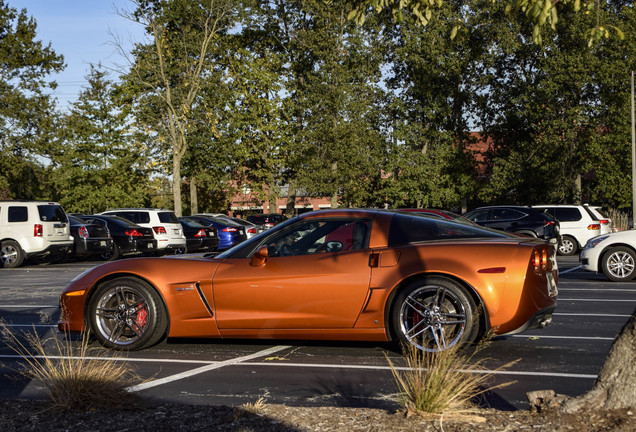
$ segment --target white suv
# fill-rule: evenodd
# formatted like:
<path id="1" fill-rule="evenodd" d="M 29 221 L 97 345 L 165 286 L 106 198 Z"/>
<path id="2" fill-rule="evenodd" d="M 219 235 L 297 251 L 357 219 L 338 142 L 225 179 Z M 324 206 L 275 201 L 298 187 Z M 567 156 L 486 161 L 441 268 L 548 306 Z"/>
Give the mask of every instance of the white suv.
<path id="1" fill-rule="evenodd" d="M 187 252 L 186 245 L 186 238 L 183 232 L 183 228 L 174 212 L 170 210 L 145 208 L 120 208 L 118 209 L 110 209 L 100 214 L 106 215 L 113 215 L 125 218 L 143 227 L 148 227 L 153 229 L 155 238 L 157 241 L 157 250 L 160 254 L 175 253 L 183 253 Z"/>
<path id="2" fill-rule="evenodd" d="M 560 224 L 562 240 L 559 244 L 558 251 L 560 255 L 573 255 L 586 245 L 588 239 L 605 233 L 611 230 L 611 220 L 603 217 L 600 213 L 596 213 L 600 207 L 591 207 L 586 205 L 547 204 L 549 205 L 533 205 L 534 208 L 539 208 L 547 212 L 559 220 Z"/>
<path id="3" fill-rule="evenodd" d="M 22 265 L 25 258 L 34 257 L 63 257 L 73 249 L 73 238 L 70 234 L 70 225 L 66 214 L 62 206 L 55 202 L 18 200 L 0 201 L 0 267 L 13 268 Z"/>

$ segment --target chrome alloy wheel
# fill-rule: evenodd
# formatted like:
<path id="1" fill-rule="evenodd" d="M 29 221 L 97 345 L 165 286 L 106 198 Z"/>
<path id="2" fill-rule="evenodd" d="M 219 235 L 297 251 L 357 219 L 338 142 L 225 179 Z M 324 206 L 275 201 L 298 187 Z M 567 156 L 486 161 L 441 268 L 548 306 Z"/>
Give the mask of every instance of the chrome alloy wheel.
<path id="1" fill-rule="evenodd" d="M 448 288 L 437 285 L 425 285 L 413 291 L 405 298 L 400 307 L 399 318 L 401 332 L 410 343 L 423 351 L 434 352 L 442 351 L 454 346 L 461 340 L 464 335 L 467 321 L 467 313 L 463 303 L 457 294 Z"/>
<path id="2" fill-rule="evenodd" d="M 635 267 L 635 263 L 633 255 L 625 251 L 620 250 L 616 250 L 608 256 L 605 266 L 608 273 L 618 280 L 631 280 Z"/>
<path id="3" fill-rule="evenodd" d="M 150 314 L 151 309 L 143 292 L 135 287 L 123 285 L 117 285 L 104 292 L 97 301 L 95 312 L 95 319 L 96 331 L 108 341 L 115 345 L 123 347 L 134 343 L 143 337 L 152 321 Z"/>

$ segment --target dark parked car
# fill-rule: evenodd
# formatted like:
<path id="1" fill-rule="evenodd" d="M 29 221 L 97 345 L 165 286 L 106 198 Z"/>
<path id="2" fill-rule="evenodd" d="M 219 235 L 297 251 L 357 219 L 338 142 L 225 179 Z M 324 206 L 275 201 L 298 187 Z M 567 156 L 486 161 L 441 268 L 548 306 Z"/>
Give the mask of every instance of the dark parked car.
<path id="1" fill-rule="evenodd" d="M 74 216 L 69 216 L 70 231 L 74 241 L 72 255 L 79 257 L 85 257 L 98 256 L 107 253 L 112 252 L 113 247 L 113 240 L 110 234 L 108 227 L 102 224 L 89 222 Z"/>
<path id="2" fill-rule="evenodd" d="M 480 225 L 513 233 L 548 240 L 553 243 L 558 243 L 560 240 L 560 226 L 558 220 L 548 213 L 544 211 L 525 206 L 511 206 L 491 206 L 478 208 L 464 214 L 463 216 Z"/>
<path id="3" fill-rule="evenodd" d="M 193 220 L 207 227 L 213 227 L 217 229 L 219 240 L 218 250 L 223 250 L 228 249 L 242 242 L 247 239 L 244 227 L 234 222 L 224 218 L 218 218 L 207 216 L 186 216 L 182 219 Z"/>
<path id="4" fill-rule="evenodd" d="M 268 214 L 253 214 L 246 217 L 246 220 L 256 225 L 263 225 L 267 229 L 271 228 L 274 226 L 287 220 L 287 219 L 284 215 L 275 213 L 270 213 Z"/>
<path id="5" fill-rule="evenodd" d="M 112 251 L 103 253 L 101 257 L 108 260 L 114 260 L 122 256 L 148 254 L 154 254 L 157 249 L 157 242 L 154 236 L 152 228 L 142 227 L 124 218 L 116 216 L 96 215 L 84 216 L 82 219 L 88 222 L 106 225 L 110 232 L 113 242 L 113 247 Z"/>
<path id="6" fill-rule="evenodd" d="M 220 241 L 215 227 L 209 226 L 205 226 L 194 220 L 187 219 L 182 217 L 179 220 L 183 227 L 183 231 L 186 237 L 186 249 L 181 253 L 203 251 L 208 251 L 213 252 L 218 250 Z"/>
<path id="7" fill-rule="evenodd" d="M 471 225 L 475 225 L 475 222 L 472 221 L 463 216 L 450 211 L 437 209 L 422 209 L 407 208 L 403 209 L 397 209 L 398 211 L 416 213 L 425 215 L 431 217 L 450 220 L 457 222 Z"/>

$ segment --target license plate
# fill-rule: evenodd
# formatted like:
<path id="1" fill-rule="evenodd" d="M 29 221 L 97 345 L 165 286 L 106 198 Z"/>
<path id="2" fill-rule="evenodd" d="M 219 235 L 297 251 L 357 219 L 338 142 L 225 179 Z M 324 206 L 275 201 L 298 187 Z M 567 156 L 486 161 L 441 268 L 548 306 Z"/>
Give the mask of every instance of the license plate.
<path id="1" fill-rule="evenodd" d="M 149 244 L 148 244 L 147 248 L 150 249 L 151 249 L 155 246 L 151 243 Z"/>
<path id="2" fill-rule="evenodd" d="M 106 241 L 100 241 L 100 246 L 106 246 Z"/>

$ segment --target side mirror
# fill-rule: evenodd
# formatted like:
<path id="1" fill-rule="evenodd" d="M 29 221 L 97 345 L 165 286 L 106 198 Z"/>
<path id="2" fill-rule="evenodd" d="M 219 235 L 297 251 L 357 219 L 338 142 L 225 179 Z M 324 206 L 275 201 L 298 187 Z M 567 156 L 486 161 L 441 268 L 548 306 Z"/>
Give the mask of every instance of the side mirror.
<path id="1" fill-rule="evenodd" d="M 252 256 L 250 261 L 250 265 L 256 267 L 264 265 L 266 263 L 268 256 L 268 250 L 267 246 L 262 246 L 257 249 L 257 250 Z"/>

